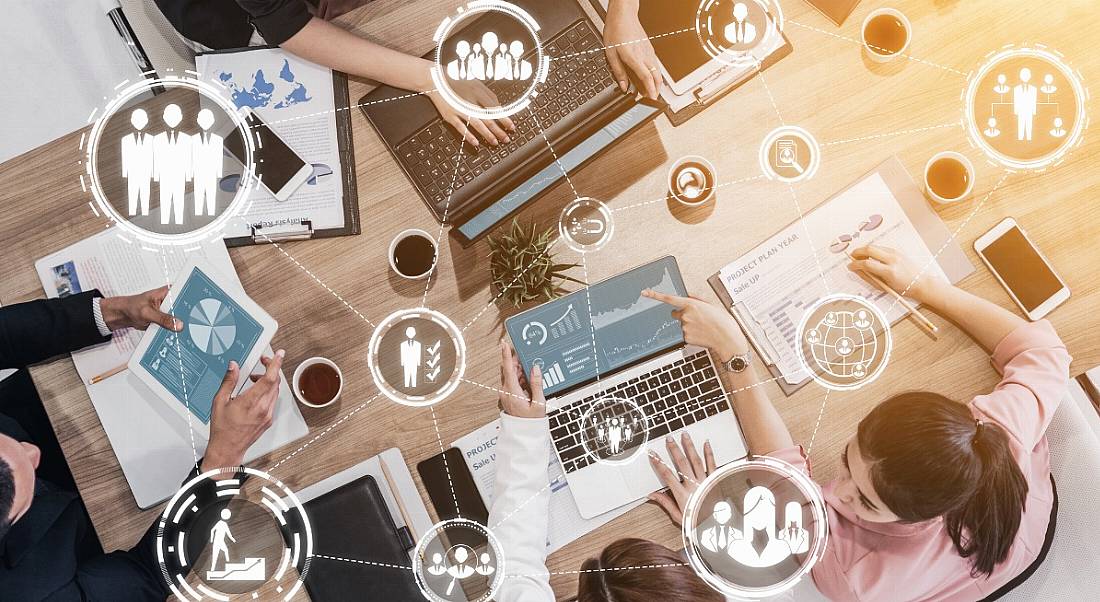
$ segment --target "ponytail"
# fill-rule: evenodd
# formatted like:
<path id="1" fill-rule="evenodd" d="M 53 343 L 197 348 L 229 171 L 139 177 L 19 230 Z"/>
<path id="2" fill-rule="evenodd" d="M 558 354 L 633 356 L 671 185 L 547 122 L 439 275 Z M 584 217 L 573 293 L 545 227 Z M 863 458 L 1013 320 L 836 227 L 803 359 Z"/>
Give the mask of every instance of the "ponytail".
<path id="1" fill-rule="evenodd" d="M 579 578 L 577 602 L 650 602 L 658 597 L 665 602 L 724 602 L 725 598 L 709 586 L 686 564 L 680 554 L 664 546 L 651 541 L 631 538 L 619 540 L 610 544 L 595 558 L 589 558 L 582 565 Z"/>
<path id="2" fill-rule="evenodd" d="M 970 560 L 972 577 L 989 576 L 997 564 L 1005 560 L 1018 532 L 1024 509 L 1028 485 L 1011 452 L 1008 436 L 1000 426 L 972 418 L 969 408 L 937 394 L 918 392 L 898 395 L 880 404 L 860 422 L 857 435 L 860 452 L 869 465 L 873 489 L 889 509 L 904 522 L 919 522 L 943 516 L 947 531 L 960 555 Z"/>

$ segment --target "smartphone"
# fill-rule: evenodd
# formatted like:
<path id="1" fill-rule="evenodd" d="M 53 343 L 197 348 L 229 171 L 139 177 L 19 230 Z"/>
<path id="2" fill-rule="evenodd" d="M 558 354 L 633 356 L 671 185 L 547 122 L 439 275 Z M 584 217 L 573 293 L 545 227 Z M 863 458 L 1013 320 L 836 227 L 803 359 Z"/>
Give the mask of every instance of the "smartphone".
<path id="1" fill-rule="evenodd" d="M 1050 264 L 1013 218 L 1006 218 L 975 242 L 975 250 L 1009 294 L 1030 320 L 1039 320 L 1070 297 L 1069 289 Z"/>
<path id="2" fill-rule="evenodd" d="M 259 179 L 259 183 L 279 201 L 285 201 L 312 176 L 313 167 L 292 150 L 289 145 L 251 110 L 246 107 L 241 109 L 245 121 L 254 134 L 254 157 L 256 174 Z M 243 141 L 238 131 L 234 130 L 232 134 L 226 137 L 225 147 L 240 163 L 245 164 L 245 154 Z"/>
<path id="3" fill-rule="evenodd" d="M 460 449 L 452 447 L 445 451 L 419 463 L 417 469 L 431 502 L 441 521 L 460 517 L 478 522 L 483 525 L 488 525 L 488 512 Z"/>

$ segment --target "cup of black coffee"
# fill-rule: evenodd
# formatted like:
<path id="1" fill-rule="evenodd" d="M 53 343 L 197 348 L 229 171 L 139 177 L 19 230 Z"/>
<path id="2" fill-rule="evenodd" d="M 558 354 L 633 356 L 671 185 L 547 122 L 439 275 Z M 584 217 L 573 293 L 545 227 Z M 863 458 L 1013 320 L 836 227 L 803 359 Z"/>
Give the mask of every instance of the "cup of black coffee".
<path id="1" fill-rule="evenodd" d="M 322 357 L 312 357 L 301 363 L 295 370 L 292 380 L 293 392 L 300 403 L 309 407 L 320 408 L 328 406 L 336 402 L 339 398 L 342 391 L 342 373 L 337 365 L 332 361 Z"/>
<path id="2" fill-rule="evenodd" d="M 436 244 L 433 238 L 425 231 L 418 229 L 407 229 L 398 234 L 391 243 L 389 251 L 389 259 L 391 268 L 400 276 L 407 279 L 416 280 L 427 278 L 436 264 L 437 252 Z"/>

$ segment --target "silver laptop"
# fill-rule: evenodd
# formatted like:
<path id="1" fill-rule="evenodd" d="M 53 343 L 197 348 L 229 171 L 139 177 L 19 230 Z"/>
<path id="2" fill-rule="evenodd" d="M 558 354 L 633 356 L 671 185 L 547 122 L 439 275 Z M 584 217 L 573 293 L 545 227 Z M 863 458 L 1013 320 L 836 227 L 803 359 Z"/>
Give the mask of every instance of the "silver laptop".
<path id="1" fill-rule="evenodd" d="M 672 307 L 640 295 L 647 288 L 681 296 L 688 295 L 674 257 L 664 257 L 509 318 L 505 324 L 527 374 L 536 363 L 542 368 L 552 440 L 582 518 L 590 518 L 629 503 L 663 487 L 646 459 L 646 449 L 654 451 L 672 468 L 664 437 L 688 432 L 699 447 L 709 439 L 718 465 L 747 456 L 745 441 L 714 363 L 706 349 L 685 344 L 679 322 L 671 316 Z M 643 420 L 621 419 L 638 426 L 625 435 L 619 430 L 611 445 L 605 431 L 597 432 L 591 414 L 617 405 L 609 399 L 632 401 L 626 414 L 641 412 Z"/>

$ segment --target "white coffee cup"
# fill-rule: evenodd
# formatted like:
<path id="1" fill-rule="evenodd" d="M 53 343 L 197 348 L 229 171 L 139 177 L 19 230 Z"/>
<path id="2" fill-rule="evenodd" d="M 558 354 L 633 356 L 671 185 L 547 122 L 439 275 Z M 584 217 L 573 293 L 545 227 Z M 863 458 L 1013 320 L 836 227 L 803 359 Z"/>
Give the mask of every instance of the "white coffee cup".
<path id="1" fill-rule="evenodd" d="M 906 16 L 899 10 L 892 8 L 880 8 L 869 13 L 865 18 L 861 27 L 861 39 L 864 50 L 872 61 L 886 63 L 904 54 L 908 49 L 912 39 L 912 25 Z M 906 33 L 905 43 L 897 52 L 891 53 L 884 52 L 885 49 L 875 47 L 868 43 L 866 36 L 867 26 L 873 18 L 884 15 L 895 17 L 900 21 Z"/>
<path id="2" fill-rule="evenodd" d="M 433 237 L 427 232 L 423 230 L 414 228 L 412 229 L 407 229 L 399 233 L 391 242 L 388 253 L 389 264 L 392 270 L 401 277 L 410 280 L 420 280 L 428 278 L 435 268 L 435 264 L 438 260 L 438 247 Z M 423 238 L 430 242 L 433 254 L 433 263 L 429 269 L 419 275 L 409 275 L 402 272 L 397 266 L 395 259 L 395 252 L 398 244 L 402 241 L 412 236 L 418 236 Z"/>
<path id="3" fill-rule="evenodd" d="M 340 397 L 344 384 L 342 372 L 338 366 L 332 361 L 323 357 L 311 357 L 298 365 L 293 374 L 292 381 L 292 389 L 297 400 L 303 405 L 314 408 L 322 408 L 334 404 Z M 324 403 L 318 404 L 305 399 L 301 392 L 300 385 L 300 380 L 302 375 L 307 368 L 319 364 L 326 365 L 334 369 L 339 379 L 339 387 L 335 395 L 328 401 Z"/>
<path id="4" fill-rule="evenodd" d="M 715 168 L 706 158 L 695 155 L 690 155 L 681 158 L 672 165 L 668 174 L 668 188 L 670 196 L 683 205 L 690 207 L 702 205 L 714 197 L 716 174 Z"/>
<path id="5" fill-rule="evenodd" d="M 942 151 L 932 156 L 926 164 L 924 171 L 924 185 L 927 196 L 938 203 L 943 204 L 950 204 L 958 202 L 965 199 L 972 193 L 976 174 L 973 164 L 966 156 L 960 153 L 952 151 Z M 930 185 L 928 180 L 929 172 L 932 166 L 941 159 L 951 159 L 957 161 L 962 164 L 966 171 L 967 175 L 967 184 L 965 189 L 962 194 L 955 198 L 946 198 L 935 192 Z"/>

